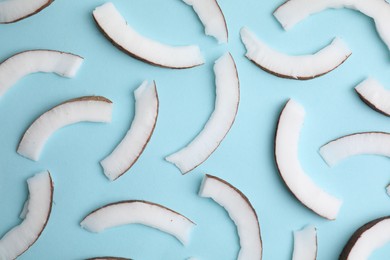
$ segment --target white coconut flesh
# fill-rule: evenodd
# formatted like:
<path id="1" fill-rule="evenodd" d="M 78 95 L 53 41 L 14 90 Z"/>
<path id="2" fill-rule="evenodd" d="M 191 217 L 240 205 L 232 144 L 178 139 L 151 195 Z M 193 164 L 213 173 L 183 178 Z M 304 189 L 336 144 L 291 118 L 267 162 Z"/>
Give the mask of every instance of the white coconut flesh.
<path id="1" fill-rule="evenodd" d="M 212 36 L 217 39 L 219 44 L 226 43 L 228 42 L 228 32 L 225 18 L 221 9 L 219 5 L 216 0 L 182 0 L 187 4 L 193 7 L 194 10 L 198 16 L 205 28 L 206 35 Z"/>
<path id="2" fill-rule="evenodd" d="M 390 47 L 390 33 L 388 29 L 388 25 L 390 22 L 390 5 L 384 0 L 372 0 L 368 1 L 364 0 L 289 0 L 277 8 L 274 13 L 275 17 L 286 30 L 291 28 L 296 24 L 302 20 L 313 14 L 318 13 L 331 8 L 336 9 L 343 8 L 347 8 L 359 11 L 374 20 L 376 27 L 378 33 L 389 49 Z"/>
<path id="3" fill-rule="evenodd" d="M 275 144 L 275 157 L 277 166 L 280 174 L 285 184 L 297 199 L 308 208 L 319 215 L 330 220 L 335 220 L 341 206 L 342 202 L 319 187 L 304 171 L 300 163 L 298 153 L 298 147 L 300 132 L 304 121 L 305 111 L 303 107 L 298 103 L 292 100 L 289 100 L 281 113 L 276 131 Z"/>
<path id="4" fill-rule="evenodd" d="M 247 49 L 246 57 L 264 70 L 279 77 L 305 80 L 314 78 L 329 73 L 340 65 L 351 55 L 351 51 L 341 39 L 336 38 L 328 45 L 316 53 L 308 55 L 299 55 L 295 56 L 284 54 L 273 49 L 268 46 L 258 38 L 249 30 L 245 27 L 243 27 L 240 32 L 242 41 Z"/>
<path id="5" fill-rule="evenodd" d="M 0 1 L 0 23 L 10 23 L 15 22 L 30 16 L 37 13 L 49 5 L 54 1 L 52 0 L 7 0 L 3 1 Z"/>
<path id="6" fill-rule="evenodd" d="M 172 235 L 178 239 L 182 244 L 186 245 L 189 241 L 192 229 L 196 224 L 182 215 L 172 210 L 160 205 L 144 201 L 122 201 L 124 202 L 113 203 L 105 206 L 94 211 L 84 218 L 84 219 L 80 224 L 83 228 L 91 232 L 101 232 L 109 228 L 130 224 L 142 224 L 159 230 Z"/>
<path id="7" fill-rule="evenodd" d="M 189 68 L 200 65 L 204 63 L 204 59 L 198 46 L 193 45 L 185 46 L 175 46 L 167 45 L 151 39 L 147 38 L 140 34 L 131 27 L 127 23 L 112 3 L 107 3 L 96 8 L 93 12 L 93 16 L 97 24 L 104 34 L 107 37 L 121 50 L 138 59 L 157 66 L 172 68 Z"/>
<path id="8" fill-rule="evenodd" d="M 0 96 L 4 95 L 6 91 L 10 88 L 22 78 L 27 75 L 38 72 L 55 73 L 60 76 L 70 78 L 74 77 L 82 64 L 84 59 L 81 57 L 74 54 L 51 50 L 29 50 L 14 55 L 4 61 L 0 65 Z"/>
<path id="9" fill-rule="evenodd" d="M 146 80 L 135 90 L 134 94 L 136 102 L 135 107 L 135 116 L 130 128 L 125 136 L 111 154 L 101 161 L 101 164 L 104 170 L 104 173 L 111 181 L 116 179 L 125 173 L 137 160 L 149 141 L 156 125 L 159 104 L 157 91 L 155 82 L 148 83 Z"/>
<path id="10" fill-rule="evenodd" d="M 226 53 L 216 61 L 214 67 L 216 87 L 216 94 L 215 107 L 211 116 L 201 132 L 184 148 L 173 154 L 166 157 L 166 160 L 176 165 L 180 170 L 184 174 L 195 168 L 206 160 L 217 148 L 229 131 L 235 119 L 238 109 L 240 95 L 240 91 L 238 75 L 235 63 L 230 53 Z"/>
<path id="11" fill-rule="evenodd" d="M 235 187 L 223 180 L 211 175 L 206 175 L 203 180 L 202 184 L 199 191 L 199 196 L 207 198 L 211 198 L 225 209 L 236 226 L 240 242 L 240 249 L 237 260 L 257 260 L 262 259 L 262 244 L 259 224 L 256 212 L 247 197 Z"/>
<path id="12" fill-rule="evenodd" d="M 42 172 L 32 177 L 27 180 L 29 192 L 28 204 L 26 202 L 25 212 L 22 223 L 8 231 L 0 240 L 0 258 L 5 260 L 14 259 L 21 255 L 33 245 L 42 233 L 46 225 L 50 215 L 52 205 L 53 191 L 53 183 L 49 172 Z"/>
<path id="13" fill-rule="evenodd" d="M 39 160 L 40 155 L 43 149 L 45 144 L 52 134 L 61 128 L 73 124 L 81 122 L 99 122 L 106 123 L 111 122 L 112 112 L 112 102 L 104 97 L 96 96 L 88 96 L 69 100 L 51 109 L 40 116 L 29 127 L 24 134 L 19 144 L 17 151 L 19 154 L 27 158 L 35 161 Z"/>
<path id="14" fill-rule="evenodd" d="M 307 226 L 302 229 L 297 231 L 294 231 L 294 246 L 292 260 L 315 260 L 317 255 L 317 232 L 315 227 L 313 226 Z"/>
<path id="15" fill-rule="evenodd" d="M 388 184 L 385 189 L 388 196 L 390 196 L 390 184 Z"/>
<path id="16" fill-rule="evenodd" d="M 360 155 L 368 154 L 379 155 L 390 157 L 390 134 L 382 132 L 363 132 L 344 136 L 337 139 L 331 141 L 320 148 L 320 154 L 325 161 L 329 166 L 333 166 L 345 159 L 353 156 Z"/>
<path id="17" fill-rule="evenodd" d="M 385 89 L 378 81 L 372 78 L 368 78 L 355 87 L 355 89 L 361 99 L 372 108 L 377 111 L 385 115 L 390 116 L 390 91 Z"/>

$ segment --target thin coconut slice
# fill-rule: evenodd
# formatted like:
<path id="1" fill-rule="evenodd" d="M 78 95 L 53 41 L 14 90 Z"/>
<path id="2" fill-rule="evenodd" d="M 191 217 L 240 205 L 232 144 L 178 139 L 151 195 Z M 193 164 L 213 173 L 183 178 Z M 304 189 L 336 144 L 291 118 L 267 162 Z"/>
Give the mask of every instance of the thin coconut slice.
<path id="1" fill-rule="evenodd" d="M 385 189 L 388 196 L 390 196 L 390 184 L 388 184 Z"/>
<path id="2" fill-rule="evenodd" d="M 131 260 L 133 259 L 126 258 L 116 257 L 107 256 L 103 257 L 98 257 L 85 259 L 88 260 Z"/>
<path id="3" fill-rule="evenodd" d="M 177 152 L 167 157 L 166 160 L 176 165 L 180 170 L 184 174 L 194 169 L 206 160 L 217 148 L 229 131 L 235 119 L 238 109 L 240 95 L 240 91 L 238 75 L 234 60 L 230 53 L 226 53 L 216 61 L 214 67 L 216 87 L 216 92 L 215 109 L 205 126 L 195 139 L 184 148 Z"/>
<path id="4" fill-rule="evenodd" d="M 255 210 L 246 196 L 239 190 L 227 182 L 217 177 L 210 175 L 205 175 L 198 194 L 202 197 L 210 198 L 225 208 L 231 218 L 236 226 L 240 241 L 240 249 L 237 260 L 257 260 L 262 259 L 262 243 L 258 218 Z"/>
<path id="5" fill-rule="evenodd" d="M 211 36 L 215 37 L 218 41 L 219 44 L 226 43 L 228 42 L 228 31 L 226 21 L 222 11 L 217 1 L 215 0 L 182 0 L 187 4 L 193 7 L 194 10 L 198 16 L 205 28 L 205 34 Z"/>
<path id="6" fill-rule="evenodd" d="M 50 216 L 52 206 L 53 194 L 53 183 L 49 172 L 46 171 L 35 175 L 27 180 L 29 192 L 29 197 L 23 210 L 25 213 L 20 215 L 23 217 L 22 223 L 13 228 L 4 235 L 0 241 L 0 259 L 14 259 L 21 255 L 35 243 L 45 228 Z"/>
<path id="7" fill-rule="evenodd" d="M 141 84 L 141 86 L 135 90 L 134 94 L 136 102 L 135 109 L 135 116 L 130 128 L 124 138 L 114 150 L 111 154 L 101 161 L 101 164 L 104 170 L 104 174 L 112 181 L 118 178 L 131 168 L 134 163 L 136 162 L 148 143 L 153 133 L 156 124 L 158 113 L 159 103 L 157 91 L 155 82 L 149 83 L 146 81 Z"/>
<path id="8" fill-rule="evenodd" d="M 52 134 L 61 128 L 69 125 L 81 122 L 98 122 L 107 123 L 111 121 L 112 113 L 112 102 L 104 97 L 98 96 L 87 96 L 69 100 L 51 109 L 40 116 L 34 121 L 26 131 L 21 140 L 18 147 L 17 152 L 21 155 L 29 159 L 36 161 L 38 160 L 45 144 Z"/>
<path id="9" fill-rule="evenodd" d="M 378 34 L 390 49 L 390 33 L 388 29 L 388 25 L 390 22 L 390 6 L 385 0 L 372 0 L 368 1 L 364 0 L 289 0 L 277 8 L 274 13 L 275 17 L 286 30 L 292 28 L 294 25 L 312 14 L 318 13 L 331 8 L 335 9 L 342 8 L 347 8 L 359 11 L 374 20 Z"/>
<path id="10" fill-rule="evenodd" d="M 372 221 L 366 224 L 361 227 L 353 234 L 340 255 L 339 260 L 358 260 L 369 259 L 369 256 L 377 249 L 381 247 L 390 242 L 390 216 L 386 216 Z"/>
<path id="11" fill-rule="evenodd" d="M 390 116 L 390 91 L 385 89 L 378 81 L 372 78 L 368 78 L 355 87 L 355 90 L 359 96 L 361 100 L 373 109 L 387 116 Z"/>
<path id="12" fill-rule="evenodd" d="M 0 2 L 0 24 L 17 22 L 18 21 L 33 15 L 39 12 L 51 4 L 55 0 L 6 0 Z"/>
<path id="13" fill-rule="evenodd" d="M 368 154 L 380 155 L 390 157 L 390 134 L 382 132 L 363 132 L 344 136 L 329 142 L 320 148 L 320 153 L 322 157 L 329 166 L 334 166 L 339 162 L 349 157 L 357 155 Z"/>
<path id="14" fill-rule="evenodd" d="M 302 229 L 297 231 L 294 231 L 294 246 L 292 260 L 316 260 L 317 252 L 317 232 L 315 227 L 313 226 L 307 226 Z"/>
<path id="15" fill-rule="evenodd" d="M 141 224 L 158 229 L 175 237 L 184 245 L 188 244 L 191 231 L 195 224 L 194 222 L 182 215 L 161 205 L 150 202 L 137 200 L 129 200 L 106 205 L 94 211 L 84 218 L 80 225 L 88 231 L 97 233 L 105 230 L 105 229 L 128 224 Z"/>
<path id="16" fill-rule="evenodd" d="M 57 74 L 60 76 L 70 78 L 74 77 L 82 64 L 84 59 L 79 56 L 74 54 L 52 50 L 28 50 L 14 55 L 4 61 L 0 65 L 0 96 L 3 96 L 7 90 L 15 84 L 15 83 L 26 75 L 38 72 L 44 72 L 48 73 L 52 72 Z"/>
<path id="17" fill-rule="evenodd" d="M 244 27 L 241 30 L 241 38 L 247 50 L 246 57 L 262 69 L 267 72 L 279 77 L 302 80 L 308 80 L 327 74 L 342 64 L 352 53 L 345 43 L 340 38 L 335 38 L 330 44 L 314 54 L 310 55 L 291 56 L 277 51 L 271 48 L 259 39 L 250 31 Z"/>
<path id="18" fill-rule="evenodd" d="M 117 47 L 124 52 L 135 58 L 153 65 L 170 68 L 181 69 L 194 67 L 204 63 L 204 59 L 198 46 L 193 45 L 189 46 L 174 46 L 166 45 L 156 41 L 147 38 L 141 35 L 132 28 L 127 23 L 112 3 L 107 3 L 96 8 L 93 12 L 93 16 L 99 28 L 108 39 Z"/>
<path id="19" fill-rule="evenodd" d="M 329 194 L 314 183 L 310 177 L 305 173 L 299 161 L 298 151 L 298 147 L 300 132 L 304 121 L 305 111 L 303 107 L 298 103 L 292 100 L 288 100 L 280 115 L 275 138 L 275 157 L 277 166 L 280 174 L 284 182 L 293 195 L 304 205 L 319 215 L 330 220 L 335 220 L 342 203 L 343 202 Z"/>

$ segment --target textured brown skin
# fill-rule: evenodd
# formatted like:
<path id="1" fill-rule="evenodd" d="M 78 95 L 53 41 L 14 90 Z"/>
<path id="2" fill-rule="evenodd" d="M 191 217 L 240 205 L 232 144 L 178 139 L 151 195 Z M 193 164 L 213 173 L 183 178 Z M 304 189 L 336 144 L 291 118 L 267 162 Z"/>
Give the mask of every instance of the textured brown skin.
<path id="1" fill-rule="evenodd" d="M 8 24 L 17 22 L 26 18 L 34 15 L 38 13 L 47 7 L 53 2 L 55 1 L 53 0 L 47 0 L 47 2 L 45 4 L 41 6 L 33 12 L 24 16 L 18 18 L 14 20 L 7 22 L 6 22 L 1 23 L 0 21 L 0 24 Z M 11 1 L 13 0 L 8 0 Z"/>
<path id="2" fill-rule="evenodd" d="M 377 107 L 362 95 L 355 89 L 355 91 L 358 95 L 361 100 L 367 105 L 374 110 L 384 115 L 389 117 L 390 115 L 390 114 L 388 114 Z"/>
<path id="3" fill-rule="evenodd" d="M 382 217 L 371 221 L 367 223 L 358 229 L 351 237 L 343 249 L 339 257 L 339 260 L 347 260 L 351 251 L 355 245 L 358 240 L 359 240 L 363 233 L 367 231 L 377 224 L 382 221 L 390 218 L 390 216 L 385 216 L 387 217 Z"/>
<path id="4" fill-rule="evenodd" d="M 91 258 L 85 259 L 88 260 L 131 260 L 133 259 L 125 258 L 118 257 L 104 256 L 106 257 L 101 257 Z"/>

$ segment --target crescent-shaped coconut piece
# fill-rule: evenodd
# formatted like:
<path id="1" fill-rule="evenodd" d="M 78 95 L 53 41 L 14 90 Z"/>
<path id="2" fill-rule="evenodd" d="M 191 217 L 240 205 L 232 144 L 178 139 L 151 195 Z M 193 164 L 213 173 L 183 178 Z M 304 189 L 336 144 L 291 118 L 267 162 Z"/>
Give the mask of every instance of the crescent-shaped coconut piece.
<path id="1" fill-rule="evenodd" d="M 342 203 L 342 202 L 319 187 L 303 170 L 298 157 L 298 147 L 300 132 L 304 121 L 305 111 L 303 107 L 298 103 L 290 99 L 286 104 L 280 115 L 276 131 L 275 142 L 275 158 L 277 167 L 281 177 L 288 188 L 295 197 L 304 205 L 319 215 L 330 220 L 335 220 Z"/>
<path id="2" fill-rule="evenodd" d="M 374 110 L 387 116 L 390 116 L 390 91 L 385 89 L 378 81 L 372 78 L 368 78 L 355 87 L 355 91 L 356 91 L 361 100 Z"/>
<path id="3" fill-rule="evenodd" d="M 0 24 L 3 24 L 16 22 L 33 15 L 39 12 L 51 4 L 55 0 L 6 0 L 0 2 Z"/>
<path id="4" fill-rule="evenodd" d="M 252 62 L 265 71 L 279 77 L 300 80 L 308 80 L 327 74 L 342 64 L 352 53 L 345 43 L 340 38 L 335 38 L 330 44 L 314 54 L 308 55 L 302 55 L 294 56 L 285 54 L 272 49 L 259 39 L 249 30 L 245 27 L 243 27 L 240 32 L 242 41 L 247 49 L 246 56 Z"/>
<path id="5" fill-rule="evenodd" d="M 166 157 L 166 160 L 176 165 L 180 170 L 184 174 L 194 169 L 206 160 L 217 148 L 229 131 L 235 119 L 238 109 L 240 97 L 240 91 L 238 75 L 234 60 L 230 53 L 226 53 L 216 61 L 214 67 L 216 87 L 216 98 L 214 111 L 203 129 L 194 140 L 185 147 L 177 152 Z"/>
<path id="6" fill-rule="evenodd" d="M 53 198 L 53 183 L 49 172 L 47 171 L 35 175 L 27 180 L 29 195 L 21 215 L 23 219 L 22 223 L 8 231 L 0 240 L 0 259 L 15 259 L 31 247 L 37 240 L 45 228 L 50 216 Z"/>
<path id="7" fill-rule="evenodd" d="M 0 96 L 3 96 L 7 90 L 15 84 L 15 83 L 26 75 L 38 72 L 55 73 L 60 76 L 70 78 L 74 77 L 82 64 L 84 59 L 77 55 L 70 53 L 62 52 L 54 50 L 30 50 L 18 53 L 8 58 L 0 64 Z"/>
<path id="8" fill-rule="evenodd" d="M 379 35 L 387 46 L 390 48 L 390 33 L 388 29 L 388 25 L 390 22 L 390 5 L 384 0 L 372 0 L 368 1 L 364 0 L 288 0 L 276 9 L 274 13 L 275 17 L 286 30 L 291 28 L 300 21 L 313 14 L 318 13 L 330 8 L 334 9 L 345 8 L 356 10 L 373 19 L 375 23 L 377 31 Z"/>
<path id="9" fill-rule="evenodd" d="M 294 246 L 292 260 L 316 260 L 317 256 L 317 231 L 315 227 L 313 226 L 307 226 L 302 229 L 297 231 L 294 231 Z"/>
<path id="10" fill-rule="evenodd" d="M 380 155 L 390 157 L 390 134 L 383 132 L 362 132 L 348 135 L 338 138 L 329 142 L 320 148 L 320 154 L 326 163 L 330 166 L 334 166 L 339 162 L 349 157 L 357 155 L 369 154 Z"/>
<path id="11" fill-rule="evenodd" d="M 69 125 L 81 122 L 99 122 L 106 123 L 111 122 L 112 112 L 112 102 L 107 98 L 99 96 L 86 96 L 69 100 L 51 109 L 40 116 L 31 124 L 24 134 L 19 144 L 17 151 L 19 154 L 29 159 L 36 161 L 38 160 L 45 144 L 52 134 L 61 128 Z"/>
<path id="12" fill-rule="evenodd" d="M 339 260 L 356 260 L 369 259 L 369 256 L 377 249 L 381 247 L 390 242 L 390 215 L 385 217 L 379 218 L 369 222 L 361 227 L 353 234 L 340 255 Z"/>
<path id="13" fill-rule="evenodd" d="M 204 178 L 199 191 L 199 196 L 207 198 L 211 198 L 225 209 L 236 226 L 240 242 L 240 250 L 237 259 L 240 260 L 258 260 L 262 259 L 262 243 L 259 223 L 257 215 L 255 210 L 246 196 L 239 190 L 226 181 L 214 176 L 206 174 Z"/>
<path id="14" fill-rule="evenodd" d="M 158 114 L 159 104 L 158 96 L 155 82 L 148 83 L 146 80 L 135 90 L 134 94 L 136 102 L 135 107 L 135 116 L 130 128 L 125 136 L 111 154 L 101 161 L 101 164 L 104 170 L 104 174 L 112 181 L 118 178 L 131 168 L 134 163 L 136 162 L 148 143 L 153 133 L 156 123 Z"/>
<path id="15" fill-rule="evenodd" d="M 222 11 L 217 1 L 218 0 L 182 0 L 187 4 L 193 7 L 194 10 L 198 16 L 205 28 L 205 34 L 211 36 L 215 37 L 218 41 L 219 44 L 226 43 L 228 42 L 228 31 L 226 21 Z"/>
<path id="16" fill-rule="evenodd" d="M 102 33 L 117 47 L 124 52 L 135 58 L 153 65 L 170 68 L 179 69 L 183 69 L 193 67 L 204 64 L 204 59 L 198 46 L 193 45 L 187 46 L 171 46 L 146 38 L 130 27 L 112 3 L 109 2 L 98 7 L 93 12 L 93 17 Z"/>
<path id="17" fill-rule="evenodd" d="M 161 205 L 146 201 L 136 200 L 131 200 L 127 201 L 122 201 L 106 205 L 92 212 L 84 218 L 80 224 L 86 230 L 97 233 L 109 228 L 130 224 L 141 224 L 158 229 L 175 237 L 184 245 L 188 244 L 190 238 L 190 234 L 195 224 L 194 222 L 182 215 L 172 210 Z"/>

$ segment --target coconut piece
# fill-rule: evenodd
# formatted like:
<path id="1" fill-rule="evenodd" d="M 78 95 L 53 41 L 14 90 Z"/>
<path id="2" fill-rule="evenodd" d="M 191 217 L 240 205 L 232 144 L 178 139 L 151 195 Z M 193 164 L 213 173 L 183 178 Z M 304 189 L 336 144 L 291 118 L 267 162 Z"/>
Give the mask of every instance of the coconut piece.
<path id="1" fill-rule="evenodd" d="M 238 75 L 234 60 L 230 53 L 226 53 L 216 61 L 214 67 L 216 87 L 216 94 L 215 107 L 211 116 L 201 132 L 186 147 L 173 154 L 169 155 L 166 160 L 176 165 L 180 170 L 184 174 L 194 169 L 206 160 L 217 148 L 229 131 L 235 119 L 238 109 L 240 95 L 240 91 Z"/>
<path id="2" fill-rule="evenodd" d="M 298 103 L 290 99 L 286 104 L 280 115 L 276 131 L 275 142 L 275 156 L 276 164 L 282 179 L 293 195 L 304 205 L 319 215 L 330 220 L 335 220 L 342 203 L 343 202 L 329 194 L 314 183 L 310 177 L 305 173 L 299 161 L 298 152 L 298 147 L 300 132 L 304 121 L 305 111 L 303 107 Z"/>
<path id="3" fill-rule="evenodd" d="M 389 197 L 390 195 L 390 184 L 388 184 L 385 189 L 386 189 L 386 192 Z"/>
<path id="4" fill-rule="evenodd" d="M 315 227 L 313 226 L 307 226 L 302 229 L 297 231 L 294 231 L 294 248 L 293 253 L 292 260 L 315 260 L 317 255 L 317 231 Z"/>
<path id="5" fill-rule="evenodd" d="M 57 74 L 60 76 L 70 78 L 74 77 L 82 64 L 84 59 L 78 55 L 52 50 L 30 50 L 18 53 L 8 58 L 0 64 L 0 97 L 4 95 L 6 91 L 16 83 L 20 79 L 29 74 L 39 72 L 44 72 L 48 73 L 52 72 Z"/>
<path id="6" fill-rule="evenodd" d="M 385 89 L 378 81 L 372 78 L 368 78 L 355 87 L 355 90 L 359 96 L 362 101 L 364 102 L 374 110 L 387 116 L 390 116 L 390 91 Z"/>
<path id="7" fill-rule="evenodd" d="M 83 220 L 80 224 L 83 228 L 91 232 L 97 233 L 105 230 L 105 229 L 128 224 L 141 224 L 158 229 L 175 237 L 184 245 L 188 244 L 191 231 L 195 224 L 194 222 L 182 215 L 161 205 L 146 201 L 136 200 L 130 200 L 128 201 L 122 201 L 106 205 L 92 212 L 87 216 Z"/>
<path id="8" fill-rule="evenodd" d="M 240 32 L 242 41 L 247 49 L 246 56 L 252 62 L 265 71 L 279 77 L 292 79 L 305 80 L 312 79 L 327 74 L 342 64 L 352 53 L 344 42 L 340 38 L 335 38 L 330 44 L 314 54 L 293 56 L 279 52 L 271 48 L 259 39 L 250 31 L 245 27 L 243 27 Z"/>
<path id="9" fill-rule="evenodd" d="M 115 257 L 107 256 L 103 257 L 98 257 L 85 259 L 88 260 L 132 260 L 128 258 Z"/>
<path id="10" fill-rule="evenodd" d="M 390 157 L 390 134 L 382 132 L 363 132 L 344 136 L 331 141 L 326 144 L 320 148 L 320 154 L 325 161 L 329 166 L 334 166 L 339 162 L 349 157 L 357 155 L 368 154 L 380 155 Z"/>
<path id="11" fill-rule="evenodd" d="M 80 122 L 98 122 L 107 123 L 111 121 L 112 113 L 112 102 L 104 97 L 98 96 L 87 96 L 69 100 L 55 107 L 44 113 L 35 120 L 26 131 L 21 140 L 18 147 L 17 152 L 21 155 L 27 158 L 35 161 L 39 160 L 40 155 L 46 142 L 54 132 L 63 127 Z"/>
<path id="12" fill-rule="evenodd" d="M 361 227 L 353 234 L 340 255 L 339 260 L 354 260 L 369 259 L 369 256 L 377 249 L 381 247 L 390 242 L 390 215 L 385 217 L 379 218 L 369 222 Z"/>
<path id="13" fill-rule="evenodd" d="M 226 21 L 222 11 L 217 1 L 215 0 L 182 0 L 187 4 L 193 7 L 194 10 L 198 16 L 205 28 L 205 34 L 211 36 L 215 37 L 218 41 L 219 44 L 226 43 L 228 42 L 228 31 Z"/>
<path id="14" fill-rule="evenodd" d="M 93 16 L 99 28 L 102 32 L 112 43 L 114 45 L 124 52 L 135 58 L 153 65 L 170 68 L 181 69 L 195 67 L 204 63 L 204 59 L 198 46 L 193 45 L 189 46 L 171 46 L 147 38 L 141 35 L 132 28 L 127 23 L 112 3 L 109 2 L 98 7 L 93 11 Z"/>
<path id="15" fill-rule="evenodd" d="M 155 81 L 149 83 L 145 81 L 135 90 L 134 94 L 136 102 L 135 109 L 135 116 L 130 128 L 125 136 L 119 144 L 113 151 L 113 152 L 100 162 L 104 170 L 104 174 L 112 181 L 121 176 L 132 167 L 132 165 L 136 162 L 148 143 L 153 133 L 157 121 L 159 102 Z"/>
<path id="16" fill-rule="evenodd" d="M 35 14 L 39 12 L 51 4 L 55 0 L 6 0 L 0 2 L 0 24 L 4 24 L 16 22 L 26 18 Z"/>
<path id="17" fill-rule="evenodd" d="M 246 196 L 239 190 L 227 182 L 217 177 L 206 174 L 200 187 L 199 194 L 201 197 L 210 198 L 219 204 L 225 209 L 236 226 L 240 242 L 240 249 L 237 260 L 250 260 L 254 259 L 257 260 L 262 259 L 262 243 L 258 218 L 255 210 Z"/>
<path id="18" fill-rule="evenodd" d="M 23 210 L 25 213 L 20 214 L 23 218 L 23 222 L 9 231 L 0 239 L 0 259 L 15 259 L 31 247 L 38 239 L 46 226 L 50 216 L 53 198 L 53 184 L 50 173 L 47 171 L 35 175 L 27 180 L 29 192 L 29 197 Z"/>

